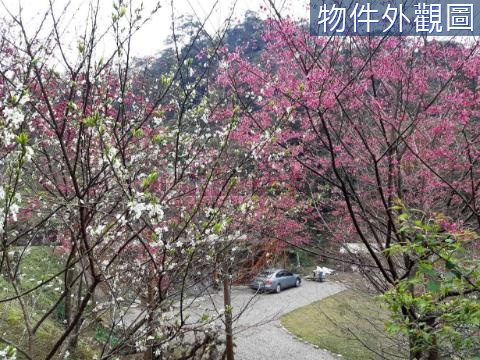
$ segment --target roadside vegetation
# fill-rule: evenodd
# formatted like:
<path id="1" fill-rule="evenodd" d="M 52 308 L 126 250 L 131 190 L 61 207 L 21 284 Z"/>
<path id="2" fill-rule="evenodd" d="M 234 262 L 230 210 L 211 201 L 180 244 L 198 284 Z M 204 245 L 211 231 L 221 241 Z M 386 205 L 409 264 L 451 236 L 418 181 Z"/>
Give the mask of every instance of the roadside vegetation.
<path id="1" fill-rule="evenodd" d="M 43 246 L 34 246 L 22 253 L 23 247 L 12 248 L 12 257 L 21 260 L 18 270 L 18 277 L 24 280 L 17 289 L 20 294 L 38 287 L 35 291 L 21 297 L 21 304 L 19 299 L 0 303 L 0 334 L 7 334 L 12 343 L 18 346 L 26 346 L 26 332 L 24 315 L 22 311 L 22 305 L 31 310 L 27 315 L 37 322 L 49 309 L 54 308 L 54 313 L 37 328 L 33 344 L 32 353 L 34 359 L 42 358 L 49 348 L 54 345 L 58 338 L 62 334 L 64 318 L 63 303 L 55 308 L 55 304 L 58 299 L 58 295 L 62 288 L 62 281 L 58 277 L 43 286 L 38 286 L 62 270 L 62 256 L 55 252 L 55 247 Z M 11 283 L 7 282 L 4 277 L 0 277 L 0 299 L 16 298 L 17 294 Z M 91 345 L 82 341 L 73 355 L 75 359 L 91 359 L 93 355 Z M 25 357 L 20 353 L 16 357 L 23 360 Z"/>
<path id="2" fill-rule="evenodd" d="M 340 355 L 347 359 L 408 359 L 408 346 L 402 338 L 397 336 L 393 337 L 387 333 L 384 325 L 389 316 L 388 310 L 380 301 L 368 295 L 351 290 L 346 290 L 322 300 L 292 311 L 281 318 L 281 324 L 293 334 L 314 345 Z"/>

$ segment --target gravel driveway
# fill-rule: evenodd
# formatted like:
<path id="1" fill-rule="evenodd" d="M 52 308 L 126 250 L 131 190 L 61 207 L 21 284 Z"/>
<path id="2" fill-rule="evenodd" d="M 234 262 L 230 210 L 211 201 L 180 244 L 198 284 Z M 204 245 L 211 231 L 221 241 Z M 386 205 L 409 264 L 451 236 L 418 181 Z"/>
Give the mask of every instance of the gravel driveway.
<path id="1" fill-rule="evenodd" d="M 295 309 L 329 296 L 345 289 L 340 283 L 334 282 L 319 283 L 308 281 L 303 281 L 301 287 L 284 290 L 279 294 L 258 294 L 246 287 L 233 287 L 232 292 L 232 303 L 234 311 L 234 316 L 250 302 L 246 310 L 236 322 L 234 326 L 236 349 L 236 360 L 266 360 L 270 359 L 279 360 L 308 360 L 339 359 L 325 350 L 317 349 L 311 345 L 299 341 L 282 328 L 279 318 L 282 315 Z M 222 308 L 222 298 L 217 294 L 215 301 Z"/>

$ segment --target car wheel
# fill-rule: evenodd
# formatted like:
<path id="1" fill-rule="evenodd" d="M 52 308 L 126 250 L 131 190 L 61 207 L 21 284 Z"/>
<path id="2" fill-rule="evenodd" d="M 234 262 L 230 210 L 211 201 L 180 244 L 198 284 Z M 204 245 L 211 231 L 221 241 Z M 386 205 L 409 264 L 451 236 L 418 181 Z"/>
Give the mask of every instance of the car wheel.
<path id="1" fill-rule="evenodd" d="M 277 294 L 281 292 L 281 285 L 279 284 L 278 283 L 275 289 L 275 291 Z"/>
<path id="2" fill-rule="evenodd" d="M 301 281 L 298 277 L 296 280 L 295 286 L 298 287 L 300 286 L 301 282 Z"/>

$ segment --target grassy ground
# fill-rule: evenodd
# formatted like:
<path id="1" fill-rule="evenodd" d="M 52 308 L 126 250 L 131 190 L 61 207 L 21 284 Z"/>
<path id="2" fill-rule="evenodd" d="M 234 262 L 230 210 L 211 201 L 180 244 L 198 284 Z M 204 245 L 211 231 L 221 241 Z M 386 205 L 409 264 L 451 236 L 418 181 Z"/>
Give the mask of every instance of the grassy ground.
<path id="1" fill-rule="evenodd" d="M 31 247 L 29 252 L 22 257 L 20 271 L 22 291 L 33 288 L 37 283 L 50 277 L 62 269 L 62 259 L 55 253 L 53 248 L 44 246 Z M 4 334 L 6 338 L 18 344 L 25 345 L 26 336 L 22 309 L 18 301 L 0 302 L 0 334 Z M 62 275 L 58 278 L 27 296 L 23 297 L 25 306 L 28 310 L 28 316 L 35 320 L 40 319 L 44 312 L 51 308 L 59 297 L 62 287 Z M 41 359 L 46 355 L 63 331 L 61 306 L 43 323 L 35 334 L 33 359 Z M 14 289 L 4 277 L 0 275 L 0 300 L 15 296 Z M 75 359 L 92 359 L 89 348 L 82 343 L 77 354 L 73 354 Z M 23 359 L 19 353 L 17 359 Z M 0 343 L 1 349 L 3 344 Z"/>
<path id="2" fill-rule="evenodd" d="M 358 360 L 363 359 L 402 359 L 406 358 L 401 339 L 392 339 L 384 330 L 383 322 L 389 315 L 379 302 L 368 296 L 350 290 L 346 290 L 323 300 L 295 310 L 285 315 L 280 319 L 283 325 L 294 334 L 307 341 L 320 347 L 341 355 L 346 359 Z"/>

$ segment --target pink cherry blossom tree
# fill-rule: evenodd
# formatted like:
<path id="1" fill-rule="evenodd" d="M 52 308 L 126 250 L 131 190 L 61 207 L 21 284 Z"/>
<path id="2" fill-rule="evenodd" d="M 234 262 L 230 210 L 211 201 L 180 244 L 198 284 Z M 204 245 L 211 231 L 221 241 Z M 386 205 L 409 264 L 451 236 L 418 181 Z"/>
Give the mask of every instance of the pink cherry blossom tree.
<path id="1" fill-rule="evenodd" d="M 478 43 L 467 44 L 395 37 L 352 38 L 348 37 L 311 37 L 304 26 L 278 16 L 267 21 L 264 39 L 267 44 L 257 63 L 243 58 L 241 49 L 225 53 L 223 71 L 219 74 L 218 83 L 236 97 L 242 120 L 234 136 L 245 146 L 266 143 L 256 155 L 264 175 L 276 169 L 280 180 L 297 190 L 297 196 L 312 207 L 308 217 L 340 247 L 345 242 L 360 241 L 368 255 L 365 259 L 352 258 L 375 289 L 382 293 L 394 287 L 401 281 L 415 276 L 419 259 L 410 253 L 394 253 L 388 250 L 394 246 L 408 244 L 415 240 L 400 229 L 398 203 L 407 208 L 418 209 L 427 214 L 445 214 L 444 227 L 448 232 L 464 226 L 478 232 L 480 216 L 477 203 L 479 182 L 478 157 L 479 153 L 478 132 L 479 101 L 477 84 L 479 77 Z M 409 333 L 411 358 L 439 358 L 438 347 L 418 349 L 414 331 Z M 401 317 L 417 324 L 424 319 L 416 308 L 404 306 L 399 310 Z M 442 295 L 442 300 L 459 294 L 453 290 Z M 434 339 L 435 328 L 430 333 Z"/>

